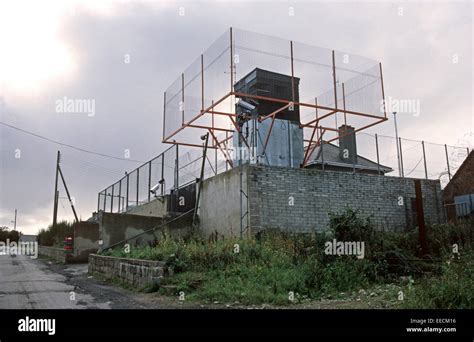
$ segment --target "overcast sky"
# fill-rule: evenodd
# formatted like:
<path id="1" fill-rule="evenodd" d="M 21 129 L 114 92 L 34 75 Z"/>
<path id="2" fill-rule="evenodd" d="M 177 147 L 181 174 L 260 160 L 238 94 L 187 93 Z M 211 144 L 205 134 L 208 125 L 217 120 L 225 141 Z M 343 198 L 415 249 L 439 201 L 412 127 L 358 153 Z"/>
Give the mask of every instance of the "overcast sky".
<path id="1" fill-rule="evenodd" d="M 0 121 L 60 142 L 88 150 L 123 158 L 126 150 L 130 150 L 130 159 L 145 161 L 158 154 L 168 146 L 161 145 L 163 92 L 187 66 L 230 26 L 365 56 L 383 62 L 386 98 L 419 100 L 420 116 L 399 114 L 399 130 L 402 137 L 453 145 L 473 143 L 466 138 L 474 131 L 472 104 L 473 87 L 472 22 L 473 9 L 470 1 L 455 3 L 427 3 L 387 2 L 381 3 L 239 2 L 185 2 L 117 1 L 113 2 L 91 1 L 29 1 L 7 0 L 0 3 Z M 82 219 L 87 219 L 96 208 L 98 192 L 137 166 L 137 162 L 116 160 L 86 153 L 52 143 L 0 124 L 1 163 L 0 168 L 0 225 L 12 226 L 14 210 L 18 208 L 18 228 L 25 233 L 33 233 L 51 223 L 56 152 L 59 148 L 63 154 L 63 171 Z M 57 113 L 56 100 L 65 98 L 95 99 L 95 115 Z M 394 136 L 393 124 L 391 120 L 368 131 Z M 60 199 L 59 218 L 73 219 L 65 200 Z M 289 16 L 289 7 L 293 7 L 294 15 Z"/>

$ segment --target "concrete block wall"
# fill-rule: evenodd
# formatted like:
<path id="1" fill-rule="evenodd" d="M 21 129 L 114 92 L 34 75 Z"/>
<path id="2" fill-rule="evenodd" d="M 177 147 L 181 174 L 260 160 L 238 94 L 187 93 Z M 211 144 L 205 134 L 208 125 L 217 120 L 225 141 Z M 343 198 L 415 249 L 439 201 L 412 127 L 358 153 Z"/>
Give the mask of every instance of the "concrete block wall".
<path id="1" fill-rule="evenodd" d="M 89 259 L 88 272 L 91 274 L 99 274 L 108 279 L 115 279 L 138 288 L 148 286 L 154 284 L 159 283 L 161 279 L 169 274 L 168 269 L 165 263 L 161 261 L 142 260 L 138 259 L 120 258 L 108 256 L 103 256 L 95 254 L 90 254 Z"/>
<path id="2" fill-rule="evenodd" d="M 358 209 L 363 216 L 372 216 L 373 221 L 379 228 L 389 230 L 402 230 L 414 225 L 411 202 L 415 197 L 414 179 L 332 171 L 326 171 L 310 169 L 297 169 L 261 166 L 247 167 L 249 183 L 250 216 L 251 226 L 254 233 L 264 229 L 273 228 L 290 231 L 308 233 L 327 229 L 329 222 L 329 212 L 341 212 L 347 208 Z M 421 180 L 425 218 L 426 223 L 440 223 L 445 221 L 442 203 L 442 195 L 439 181 L 429 180 Z M 399 205 L 399 197 L 403 197 L 403 205 Z"/>
<path id="3" fill-rule="evenodd" d="M 363 216 L 372 216 L 373 221 L 380 229 L 393 230 L 403 230 L 416 225 L 412 208 L 412 201 L 415 197 L 414 179 L 345 172 L 266 166 L 247 165 L 242 167 L 243 173 L 243 188 L 248 195 L 248 203 L 242 207 L 248 207 L 250 232 L 253 234 L 265 229 L 278 229 L 286 231 L 307 233 L 326 230 L 329 225 L 329 212 L 342 212 L 347 208 L 358 209 Z M 204 181 L 199 214 L 201 230 L 204 236 L 208 236 L 216 231 L 223 236 L 239 236 L 240 224 L 239 168 L 235 168 Z M 435 180 L 421 180 L 425 220 L 428 224 L 445 222 L 440 182 Z M 399 197 L 403 197 L 403 205 L 399 205 Z"/>

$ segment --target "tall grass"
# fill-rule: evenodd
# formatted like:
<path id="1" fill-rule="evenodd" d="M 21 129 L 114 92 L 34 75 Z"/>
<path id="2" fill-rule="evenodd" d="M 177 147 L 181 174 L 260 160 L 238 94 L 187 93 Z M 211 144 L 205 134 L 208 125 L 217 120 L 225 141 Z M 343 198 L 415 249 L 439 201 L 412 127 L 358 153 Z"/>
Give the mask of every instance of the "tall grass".
<path id="1" fill-rule="evenodd" d="M 376 231 L 369 218 L 361 218 L 357 211 L 348 210 L 339 214 L 331 214 L 331 229 L 328 235 L 294 235 L 273 231 L 262 233 L 258 238 L 242 240 L 230 239 L 209 242 L 196 239 L 186 240 L 175 240 L 166 235 L 153 247 L 132 248 L 128 254 L 122 249 L 108 250 L 106 254 L 115 256 L 166 261 L 176 275 L 164 279 L 160 293 L 174 295 L 182 291 L 188 299 L 197 299 L 202 301 L 237 302 L 244 304 L 257 304 L 261 303 L 286 304 L 307 299 L 317 299 L 325 296 L 364 289 L 376 284 L 398 281 L 400 275 L 412 275 L 418 277 L 416 290 L 410 289 L 405 306 L 424 307 L 472 307 L 473 263 L 466 258 L 446 264 L 411 261 L 419 255 L 418 232 L 392 233 Z M 452 243 L 458 243 L 463 251 L 469 251 L 471 245 L 470 228 L 447 225 L 440 225 L 428 228 L 428 239 L 432 258 L 451 258 Z M 333 238 L 343 241 L 364 241 L 366 246 L 366 258 L 360 260 L 353 256 L 337 256 L 324 254 L 324 243 Z M 471 272 L 461 273 L 462 267 L 471 267 Z M 426 272 L 440 281 L 426 278 Z M 290 301 L 292 293 L 295 300 Z"/>

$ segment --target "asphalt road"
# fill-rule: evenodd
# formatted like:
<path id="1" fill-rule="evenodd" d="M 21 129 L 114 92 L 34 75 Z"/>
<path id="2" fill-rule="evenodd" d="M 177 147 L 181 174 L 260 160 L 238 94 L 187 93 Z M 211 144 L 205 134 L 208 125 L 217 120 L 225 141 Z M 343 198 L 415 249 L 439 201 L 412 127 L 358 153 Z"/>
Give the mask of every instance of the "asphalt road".
<path id="1" fill-rule="evenodd" d="M 65 309 L 88 308 L 107 308 L 110 306 L 106 303 L 97 303 L 94 297 L 89 294 L 78 291 L 74 285 L 66 283 L 66 277 L 58 273 L 51 271 L 44 262 L 24 255 L 11 256 L 9 255 L 0 255 L 0 309 Z"/>
<path id="2" fill-rule="evenodd" d="M 174 309 L 203 307 L 181 302 L 174 298 L 165 297 L 154 294 L 147 294 L 129 290 L 99 278 L 93 277 L 87 273 L 87 264 L 78 264 L 64 265 L 55 263 L 45 259 L 34 259 L 24 255 L 13 256 L 7 255 L 0 255 L 0 309 Z"/>

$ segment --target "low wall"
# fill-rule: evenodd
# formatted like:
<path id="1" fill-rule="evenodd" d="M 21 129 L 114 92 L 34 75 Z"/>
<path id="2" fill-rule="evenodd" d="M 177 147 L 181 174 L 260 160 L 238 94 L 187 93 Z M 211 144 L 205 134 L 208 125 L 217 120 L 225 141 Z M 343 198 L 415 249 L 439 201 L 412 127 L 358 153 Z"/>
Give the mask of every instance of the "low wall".
<path id="1" fill-rule="evenodd" d="M 126 214 L 127 214 L 158 217 L 162 217 L 166 215 L 168 211 L 167 208 L 170 195 L 167 195 L 162 197 L 156 198 L 147 203 L 142 204 L 138 206 L 132 207 L 127 210 Z"/>
<path id="2" fill-rule="evenodd" d="M 46 246 L 38 246 L 38 254 L 44 256 L 46 256 L 59 262 L 64 263 L 68 262 L 70 258 L 70 256 L 66 255 L 63 248 L 52 247 Z"/>
<path id="3" fill-rule="evenodd" d="M 141 288 L 154 284 L 158 284 L 162 278 L 168 275 L 168 270 L 165 263 L 160 261 L 155 261 L 136 259 L 122 258 L 107 256 L 103 256 L 95 254 L 91 254 L 89 257 L 89 261 L 88 272 L 91 274 L 99 274 L 108 279 L 116 279 L 133 286 Z"/>
<path id="4" fill-rule="evenodd" d="M 119 213 L 110 213 L 100 212 L 99 217 L 99 251 L 128 239 L 127 243 L 133 246 L 147 245 L 152 243 L 156 240 L 160 240 L 163 231 L 168 231 L 170 235 L 177 238 L 186 236 L 191 232 L 192 222 L 192 215 L 188 215 L 179 220 L 173 222 L 163 226 L 164 223 L 169 222 L 170 218 L 151 217 L 139 215 L 135 215 Z M 150 230 L 157 227 L 162 227 L 153 231 Z M 135 238 L 134 237 L 142 232 L 143 234 Z"/>

